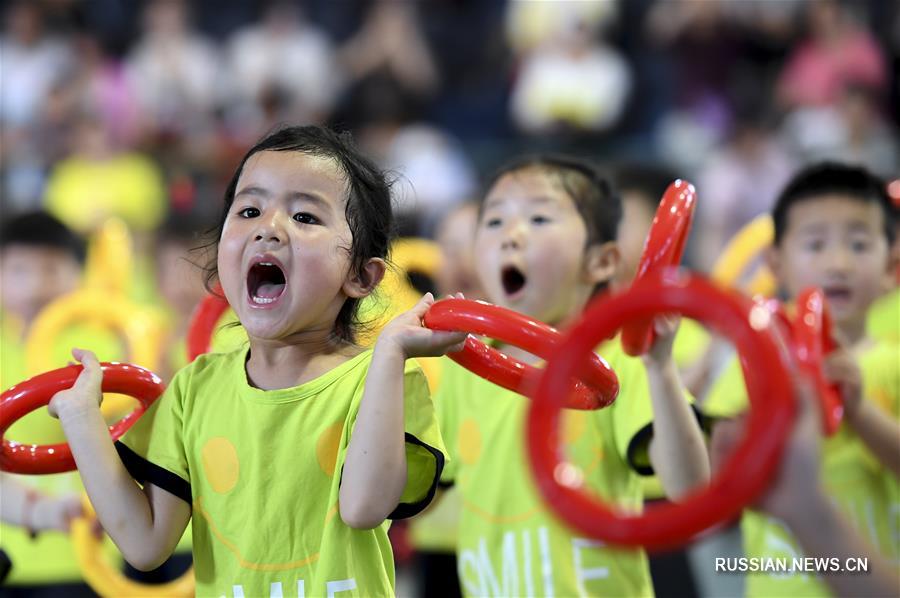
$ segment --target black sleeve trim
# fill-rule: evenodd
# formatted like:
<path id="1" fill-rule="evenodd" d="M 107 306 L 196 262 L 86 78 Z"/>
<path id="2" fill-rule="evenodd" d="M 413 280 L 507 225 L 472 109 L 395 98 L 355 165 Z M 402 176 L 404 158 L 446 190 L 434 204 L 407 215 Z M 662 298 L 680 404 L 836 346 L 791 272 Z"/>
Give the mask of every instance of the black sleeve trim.
<path id="1" fill-rule="evenodd" d="M 388 517 L 388 519 L 397 520 L 411 517 L 423 511 L 431 502 L 435 495 L 445 463 L 445 459 L 443 453 L 439 450 L 423 442 L 409 433 L 405 433 L 405 442 L 426 448 L 435 458 L 436 462 L 436 469 L 434 478 L 426 495 L 422 500 L 416 503 L 400 503 Z"/>
<path id="2" fill-rule="evenodd" d="M 438 488 L 444 490 L 452 488 L 455 484 L 455 480 L 443 481 L 445 480 L 439 480 L 438 483 Z"/>
<path id="3" fill-rule="evenodd" d="M 632 438 L 627 448 L 626 454 L 628 463 L 639 475 L 646 476 L 651 476 L 655 474 L 653 467 L 649 460 L 649 445 L 653 435 L 653 423 L 650 422 L 638 431 Z M 691 408 L 698 422 L 702 431 L 709 437 L 713 423 L 713 419 L 701 412 L 697 407 L 692 404 Z M 648 457 L 645 463 L 639 459 L 640 454 Z"/>
<path id="4" fill-rule="evenodd" d="M 188 505 L 192 504 L 191 484 L 179 476 L 145 459 L 133 451 L 126 445 L 117 441 L 115 446 L 121 460 L 131 476 L 137 481 L 142 484 L 149 482 L 184 500 Z"/>

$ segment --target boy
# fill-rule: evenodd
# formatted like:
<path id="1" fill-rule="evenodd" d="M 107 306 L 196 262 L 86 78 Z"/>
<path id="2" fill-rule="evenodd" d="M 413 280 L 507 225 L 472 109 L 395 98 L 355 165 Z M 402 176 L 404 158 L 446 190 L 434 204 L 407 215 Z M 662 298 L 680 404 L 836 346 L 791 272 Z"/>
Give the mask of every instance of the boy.
<path id="1" fill-rule="evenodd" d="M 845 406 L 844 423 L 837 433 L 823 443 L 822 482 L 839 507 L 878 552 L 890 560 L 897 560 L 900 549 L 897 533 L 900 508 L 896 475 L 891 473 L 897 458 L 898 435 L 897 414 L 900 403 L 900 348 L 871 340 L 865 332 L 869 307 L 881 293 L 885 278 L 893 273 L 897 255 L 891 256 L 897 213 L 888 198 L 883 183 L 863 169 L 829 162 L 809 167 L 796 175 L 779 197 L 773 211 L 775 238 L 767 259 L 784 294 L 791 300 L 803 289 L 814 285 L 824 290 L 840 349 L 825 359 L 825 375 L 840 384 Z M 747 511 L 742 522 L 746 555 L 752 557 L 803 557 L 793 538 L 776 520 Z M 828 595 L 827 589 L 813 571 L 749 573 L 746 593 L 751 596 L 794 595 Z M 732 414 L 746 406 L 746 397 L 736 362 L 715 386 L 703 408 L 710 415 Z"/>
<path id="2" fill-rule="evenodd" d="M 4 390 L 28 377 L 24 355 L 24 341 L 40 311 L 55 299 L 75 289 L 80 281 L 85 254 L 85 243 L 57 219 L 44 212 L 32 212 L 4 220 L 0 234 L 0 362 L 0 386 Z M 7 583 L 25 595 L 32 591 L 57 591 L 74 596 L 94 595 L 84 583 L 68 537 L 57 532 L 42 532 L 33 540 L 25 529 L 3 525 L 0 535 L 0 547 L 10 555 L 12 567 Z M 41 444 L 65 441 L 59 426 L 43 409 L 24 417 L 9 429 L 4 437 L 16 440 Z M 72 499 L 77 505 L 79 485 L 76 473 L 16 479 L 35 488 L 34 505 L 57 496 L 59 504 Z"/>

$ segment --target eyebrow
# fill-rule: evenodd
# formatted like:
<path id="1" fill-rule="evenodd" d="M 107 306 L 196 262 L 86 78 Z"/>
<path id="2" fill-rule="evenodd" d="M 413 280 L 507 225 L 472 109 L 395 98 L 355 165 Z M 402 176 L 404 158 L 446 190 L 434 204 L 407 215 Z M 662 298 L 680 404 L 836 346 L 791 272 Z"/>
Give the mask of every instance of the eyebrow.
<path id="1" fill-rule="evenodd" d="M 329 202 L 317 194 L 297 191 L 288 194 L 288 199 L 306 201 L 314 204 L 325 210 L 330 210 L 332 206 Z M 270 191 L 264 188 L 256 186 L 250 186 L 241 190 L 235 195 L 235 199 L 244 195 L 259 196 L 268 199 L 273 195 Z"/>
<path id="2" fill-rule="evenodd" d="M 532 204 L 551 204 L 555 203 L 553 199 L 545 196 L 535 196 L 526 198 L 526 201 Z M 488 201 L 484 204 L 484 210 L 492 208 L 499 204 L 503 203 L 508 200 L 503 197 L 495 198 Z"/>

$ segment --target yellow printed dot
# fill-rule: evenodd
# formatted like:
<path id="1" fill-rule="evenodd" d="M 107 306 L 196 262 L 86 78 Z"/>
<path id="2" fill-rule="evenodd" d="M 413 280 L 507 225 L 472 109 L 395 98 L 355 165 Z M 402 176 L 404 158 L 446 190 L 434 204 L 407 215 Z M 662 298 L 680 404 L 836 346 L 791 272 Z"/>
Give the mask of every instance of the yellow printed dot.
<path id="1" fill-rule="evenodd" d="M 334 475 L 340 443 L 343 433 L 344 421 L 339 421 L 327 427 L 319 437 L 316 444 L 316 453 L 319 465 L 323 472 L 330 477 Z"/>
<path id="2" fill-rule="evenodd" d="M 238 482 L 240 466 L 237 451 L 231 442 L 226 437 L 213 437 L 206 442 L 201 453 L 204 472 L 207 480 L 214 491 L 221 494 L 230 492 Z"/>
<path id="3" fill-rule="evenodd" d="M 565 444 L 575 444 L 583 435 L 587 425 L 587 412 L 583 411 L 567 410 L 563 412 L 563 436 Z"/>
<path id="4" fill-rule="evenodd" d="M 460 458 L 464 463 L 471 465 L 478 461 L 481 454 L 482 446 L 481 432 L 475 419 L 471 418 L 467 418 L 461 424 L 459 430 L 458 447 Z"/>

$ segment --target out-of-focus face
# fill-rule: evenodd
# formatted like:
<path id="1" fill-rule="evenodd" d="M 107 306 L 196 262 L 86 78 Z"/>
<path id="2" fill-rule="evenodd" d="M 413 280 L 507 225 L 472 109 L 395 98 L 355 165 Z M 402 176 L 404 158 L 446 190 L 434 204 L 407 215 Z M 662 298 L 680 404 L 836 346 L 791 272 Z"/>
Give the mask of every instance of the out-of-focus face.
<path id="1" fill-rule="evenodd" d="M 201 269 L 196 265 L 197 256 L 192 256 L 190 243 L 169 240 L 162 242 L 157 251 L 157 277 L 160 294 L 179 317 L 188 318 L 198 303 L 202 300 L 206 293 Z"/>
<path id="2" fill-rule="evenodd" d="M 639 193 L 631 191 L 623 191 L 622 196 L 623 215 L 618 228 L 617 240 L 621 257 L 620 267 L 616 277 L 617 284 L 624 286 L 629 285 L 636 274 L 643 248 L 656 212 L 647 200 Z"/>
<path id="3" fill-rule="evenodd" d="M 66 250 L 45 246 L 36 246 L 12 244 L 0 251 L 0 304 L 5 311 L 21 319 L 26 325 L 30 324 L 43 308 L 57 298 L 77 288 L 81 274 L 81 266 L 72 254 Z"/>
<path id="4" fill-rule="evenodd" d="M 476 233 L 475 252 L 476 270 L 489 301 L 536 318 L 552 325 L 565 321 L 583 309 L 594 287 L 585 274 L 584 257 L 587 238 L 587 230 L 573 200 L 551 177 L 538 169 L 527 169 L 508 173 L 501 177 L 488 192 Z"/>
<path id="5" fill-rule="evenodd" d="M 478 207 L 473 204 L 467 204 L 449 214 L 441 224 L 436 235 L 436 240 L 441 249 L 443 259 L 441 267 L 436 276 L 437 291 L 441 295 L 462 292 L 467 299 L 482 299 L 483 295 L 474 266 L 474 250 L 475 234 L 478 223 Z"/>
<path id="6" fill-rule="evenodd" d="M 815 286 L 823 288 L 832 318 L 837 324 L 857 322 L 864 318 L 869 307 L 883 291 L 887 277 L 891 275 L 889 247 L 884 232 L 884 215 L 878 205 L 838 194 L 831 194 L 799 202 L 788 210 L 786 228 L 780 247 L 773 249 L 772 265 L 780 284 L 792 299 L 805 288 Z"/>
<path id="7" fill-rule="evenodd" d="M 237 184 L 235 197 L 225 221 L 218 248 L 218 273 L 226 297 L 251 338 L 277 340 L 303 331 L 331 331 L 346 297 L 343 288 L 349 272 L 352 236 L 345 216 L 346 188 L 345 177 L 334 162 L 328 159 L 290 151 L 261 151 L 247 160 Z"/>

